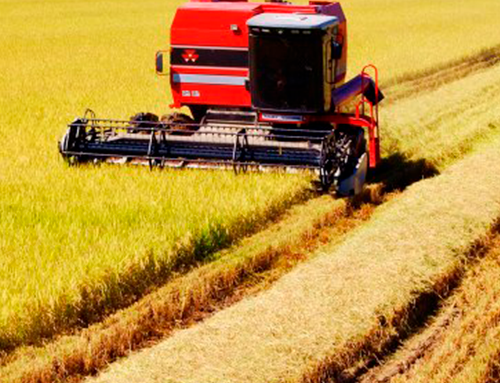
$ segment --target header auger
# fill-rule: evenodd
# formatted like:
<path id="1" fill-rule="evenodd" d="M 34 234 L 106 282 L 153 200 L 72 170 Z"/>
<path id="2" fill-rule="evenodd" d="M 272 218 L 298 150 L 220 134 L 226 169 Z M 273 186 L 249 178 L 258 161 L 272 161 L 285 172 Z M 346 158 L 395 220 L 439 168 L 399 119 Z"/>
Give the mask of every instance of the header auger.
<path id="1" fill-rule="evenodd" d="M 378 86 L 378 73 L 373 65 L 367 66 L 360 75 L 345 83 L 347 60 L 347 33 L 346 20 L 340 4 L 327 1 L 312 1 L 306 6 L 298 6 L 278 1 L 260 4 L 243 1 L 192 0 L 178 9 L 171 30 L 169 74 L 174 109 L 188 108 L 192 116 L 177 112 L 160 118 L 150 113 L 140 113 L 127 120 L 98 119 L 91 111 L 69 124 L 67 132 L 60 144 L 60 153 L 71 162 L 83 162 L 104 159 L 119 159 L 148 161 L 150 166 L 199 167 L 216 167 L 233 168 L 237 171 L 252 168 L 295 168 L 316 170 L 324 189 L 334 186 L 341 195 L 357 194 L 363 186 L 368 168 L 376 168 L 380 160 L 378 106 L 383 97 Z M 163 76 L 165 51 L 159 51 L 156 58 L 156 72 Z M 344 113 L 344 108 L 356 106 L 356 113 Z"/>

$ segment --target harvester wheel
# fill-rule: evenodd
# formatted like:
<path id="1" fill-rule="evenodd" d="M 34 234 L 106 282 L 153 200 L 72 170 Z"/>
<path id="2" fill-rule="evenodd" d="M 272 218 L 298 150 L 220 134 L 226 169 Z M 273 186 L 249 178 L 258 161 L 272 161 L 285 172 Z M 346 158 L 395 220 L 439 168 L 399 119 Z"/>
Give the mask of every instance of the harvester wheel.
<path id="1" fill-rule="evenodd" d="M 366 140 L 364 137 L 364 132 L 362 128 L 350 126 L 340 126 L 335 129 L 333 133 L 326 137 L 323 142 L 322 157 L 322 163 L 320 173 L 320 180 L 323 191 L 327 193 L 333 184 L 349 177 L 353 174 L 360 157 L 366 152 Z"/>
<path id="2" fill-rule="evenodd" d="M 325 138 L 322 145 L 322 155 L 320 171 L 320 180 L 321 188 L 324 192 L 328 192 L 330 188 L 334 181 L 334 178 L 337 166 L 335 159 L 336 155 L 335 150 L 335 135 L 332 133 Z"/>
<path id="3" fill-rule="evenodd" d="M 77 144 L 78 141 L 81 140 L 79 128 L 74 125 L 68 128 L 67 131 L 60 142 L 58 144 L 59 151 L 63 158 L 66 163 L 70 166 L 75 166 L 85 161 L 84 160 L 83 157 L 75 155 L 69 154 L 67 153 L 72 151 Z M 76 123 L 81 123 L 81 121 L 77 119 Z"/>
<path id="4" fill-rule="evenodd" d="M 137 128 L 130 131 L 133 133 L 140 133 L 149 134 L 151 129 L 157 126 L 159 122 L 159 117 L 152 113 L 143 113 L 141 112 L 131 117 L 129 122 L 132 128 Z"/>
<path id="5" fill-rule="evenodd" d="M 195 121 L 189 116 L 185 114 L 176 112 L 176 113 L 161 116 L 161 122 L 168 125 L 168 127 L 173 131 L 169 134 L 176 135 L 192 135 L 198 128 L 194 125 Z"/>
<path id="6" fill-rule="evenodd" d="M 346 125 L 346 126 L 341 125 L 335 130 L 336 152 L 338 156 L 337 159 L 340 171 L 339 179 L 341 180 L 351 176 L 357 165 L 360 157 L 366 152 L 366 141 L 364 131 L 362 128 L 350 126 Z"/>

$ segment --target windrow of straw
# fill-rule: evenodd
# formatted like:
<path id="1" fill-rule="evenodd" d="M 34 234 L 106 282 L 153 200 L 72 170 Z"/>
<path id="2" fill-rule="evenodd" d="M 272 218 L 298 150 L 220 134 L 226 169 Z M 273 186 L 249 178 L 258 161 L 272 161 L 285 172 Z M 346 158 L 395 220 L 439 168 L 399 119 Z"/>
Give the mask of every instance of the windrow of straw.
<path id="1" fill-rule="evenodd" d="M 422 298 L 446 293 L 450 283 L 460 275 L 471 249 L 484 234 L 491 230 L 500 214 L 500 178 L 493 176 L 500 172 L 498 157 L 500 143 L 496 142 L 494 146 L 460 162 L 438 177 L 418 183 L 379 209 L 368 223 L 351 233 L 342 245 L 299 267 L 276 283 L 273 288 L 256 297 L 245 300 L 192 328 L 178 332 L 162 343 L 114 365 L 93 382 L 180 382 L 184 383 L 213 382 L 318 382 L 337 377 L 360 358 L 368 358 L 380 352 L 411 322 L 415 309 L 422 308 Z"/>

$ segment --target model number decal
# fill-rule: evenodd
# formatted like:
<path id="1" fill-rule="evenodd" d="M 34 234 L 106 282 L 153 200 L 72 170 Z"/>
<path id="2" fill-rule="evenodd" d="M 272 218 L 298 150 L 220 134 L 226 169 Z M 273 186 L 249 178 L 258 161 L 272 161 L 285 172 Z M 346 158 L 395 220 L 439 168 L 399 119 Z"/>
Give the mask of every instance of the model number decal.
<path id="1" fill-rule="evenodd" d="M 192 91 L 184 90 L 182 92 L 182 96 L 185 97 L 192 97 L 197 98 L 201 97 L 201 95 L 200 91 L 196 90 Z"/>

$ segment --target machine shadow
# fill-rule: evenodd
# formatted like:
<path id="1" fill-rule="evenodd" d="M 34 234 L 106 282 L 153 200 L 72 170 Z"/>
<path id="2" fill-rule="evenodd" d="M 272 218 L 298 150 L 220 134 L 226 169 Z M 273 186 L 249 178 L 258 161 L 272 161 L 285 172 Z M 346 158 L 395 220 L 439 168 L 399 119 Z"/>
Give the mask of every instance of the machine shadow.
<path id="1" fill-rule="evenodd" d="M 377 206 L 382 204 L 387 201 L 386 195 L 395 192 L 401 192 L 413 184 L 425 179 L 431 178 L 440 174 L 437 168 L 426 159 L 411 160 L 404 153 L 396 152 L 382 159 L 380 164 L 376 171 L 368 174 L 366 186 L 363 192 L 358 195 L 348 197 L 347 204 L 349 212 L 357 211 L 366 204 Z M 332 198 L 339 197 L 333 193 Z"/>
<path id="2" fill-rule="evenodd" d="M 411 160 L 404 153 L 396 152 L 382 160 L 379 168 L 373 173 L 368 175 L 368 183 L 373 184 L 378 183 L 383 185 L 384 192 L 402 191 L 416 182 L 439 175 L 440 173 L 436 167 L 426 159 Z"/>

